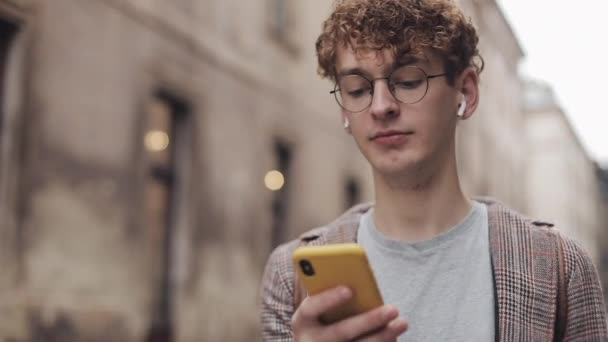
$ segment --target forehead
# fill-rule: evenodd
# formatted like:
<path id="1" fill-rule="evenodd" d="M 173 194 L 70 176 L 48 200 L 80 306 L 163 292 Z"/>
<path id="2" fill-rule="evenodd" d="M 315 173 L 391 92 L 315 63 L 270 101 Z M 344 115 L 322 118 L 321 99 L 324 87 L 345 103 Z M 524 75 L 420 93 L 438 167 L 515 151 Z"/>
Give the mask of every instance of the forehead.
<path id="1" fill-rule="evenodd" d="M 338 77 L 353 69 L 360 69 L 365 70 L 371 74 L 386 74 L 396 67 L 403 65 L 416 65 L 426 69 L 434 69 L 439 62 L 439 57 L 434 54 L 430 51 L 425 51 L 419 56 L 408 54 L 396 58 L 392 49 L 372 50 L 367 49 L 355 51 L 351 46 L 340 45 L 336 51 L 336 74 Z"/>
<path id="2" fill-rule="evenodd" d="M 350 46 L 340 45 L 336 51 L 336 70 L 339 74 L 341 70 L 359 67 L 359 68 L 368 67 L 382 68 L 386 66 L 392 66 L 394 63 L 394 57 L 393 52 L 387 49 L 381 50 L 362 50 L 356 51 Z"/>

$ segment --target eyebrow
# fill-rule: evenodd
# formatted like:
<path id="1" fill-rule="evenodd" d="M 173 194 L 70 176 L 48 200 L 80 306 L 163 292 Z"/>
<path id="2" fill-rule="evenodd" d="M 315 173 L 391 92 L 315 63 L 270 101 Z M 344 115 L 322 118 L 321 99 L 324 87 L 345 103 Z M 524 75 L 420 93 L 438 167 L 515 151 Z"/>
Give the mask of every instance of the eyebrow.
<path id="1" fill-rule="evenodd" d="M 405 54 L 397 58 L 394 67 L 398 67 L 406 65 L 411 65 L 415 64 L 422 63 L 428 64 L 428 60 L 426 58 L 422 58 L 409 54 Z"/>
<path id="2" fill-rule="evenodd" d="M 413 55 L 405 54 L 400 56 L 396 61 L 385 67 L 384 72 L 387 74 L 396 69 L 402 66 L 408 65 L 421 64 L 428 64 L 428 60 L 425 58 L 420 58 Z M 368 78 L 372 78 L 370 73 L 359 67 L 354 67 L 341 70 L 337 73 L 337 78 L 352 75 L 357 75 L 362 76 Z"/>
<path id="3" fill-rule="evenodd" d="M 345 76 L 354 75 L 358 75 L 366 77 L 370 76 L 369 75 L 369 73 L 358 67 L 353 67 L 355 68 L 349 68 L 339 71 L 337 75 L 338 77 L 339 78 Z"/>

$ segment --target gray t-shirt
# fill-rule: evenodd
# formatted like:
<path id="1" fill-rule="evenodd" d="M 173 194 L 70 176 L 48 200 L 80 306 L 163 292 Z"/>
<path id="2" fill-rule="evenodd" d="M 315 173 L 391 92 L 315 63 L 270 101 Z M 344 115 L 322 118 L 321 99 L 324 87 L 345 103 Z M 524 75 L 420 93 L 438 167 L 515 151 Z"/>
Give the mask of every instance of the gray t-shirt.
<path id="1" fill-rule="evenodd" d="M 377 230 L 374 223 L 373 208 L 361 217 L 358 233 L 358 242 L 366 251 L 385 303 L 396 305 L 399 309 L 401 316 L 409 322 L 409 330 L 400 337 L 399 341 L 493 341 L 495 330 L 494 290 L 489 245 L 489 236 L 487 208 L 482 203 L 474 202 L 472 210 L 462 222 L 430 240 L 415 242 L 407 242 L 388 239 Z"/>

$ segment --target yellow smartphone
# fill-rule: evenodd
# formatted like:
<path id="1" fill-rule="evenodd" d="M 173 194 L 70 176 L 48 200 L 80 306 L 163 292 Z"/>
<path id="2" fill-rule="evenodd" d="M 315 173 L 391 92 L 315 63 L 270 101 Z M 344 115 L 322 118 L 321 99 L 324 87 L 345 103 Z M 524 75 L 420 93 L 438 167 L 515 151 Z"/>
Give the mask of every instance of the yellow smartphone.
<path id="1" fill-rule="evenodd" d="M 328 313 L 321 318 L 324 323 L 330 323 L 338 321 L 347 317 L 362 313 L 383 305 L 383 301 L 372 270 L 369 264 L 365 251 L 359 244 L 353 243 L 346 244 L 335 244 L 322 246 L 298 247 L 293 254 L 293 261 L 301 283 L 308 293 L 312 295 L 337 286 L 345 286 L 350 288 L 354 295 L 348 303 Z"/>

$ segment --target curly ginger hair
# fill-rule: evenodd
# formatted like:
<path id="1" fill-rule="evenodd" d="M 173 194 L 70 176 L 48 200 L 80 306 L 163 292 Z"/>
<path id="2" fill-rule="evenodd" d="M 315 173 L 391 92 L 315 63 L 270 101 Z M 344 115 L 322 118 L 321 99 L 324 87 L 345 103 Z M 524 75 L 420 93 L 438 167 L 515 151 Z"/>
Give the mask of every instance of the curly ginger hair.
<path id="1" fill-rule="evenodd" d="M 453 85 L 454 78 L 468 67 L 473 65 L 479 74 L 483 69 L 484 63 L 477 46 L 479 40 L 474 27 L 452 0 L 338 0 L 330 17 L 323 23 L 322 32 L 315 43 L 318 59 L 318 72 L 323 77 L 336 81 L 336 52 L 339 45 L 353 48 L 356 53 L 378 50 L 391 49 L 396 57 L 407 55 L 422 57 L 424 50 L 429 48 L 440 55 L 443 59 L 448 82 Z"/>

